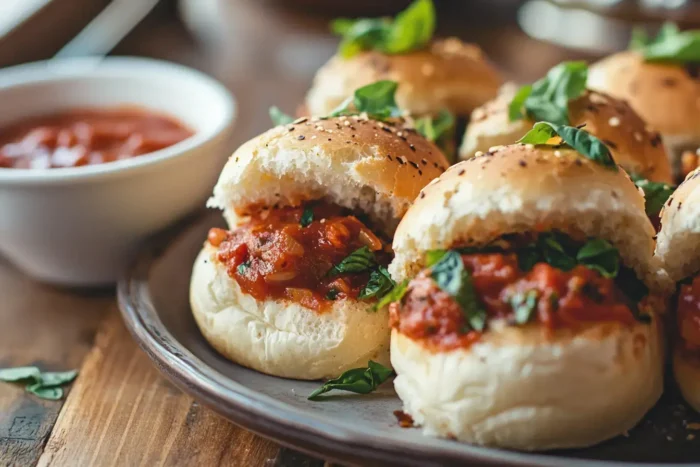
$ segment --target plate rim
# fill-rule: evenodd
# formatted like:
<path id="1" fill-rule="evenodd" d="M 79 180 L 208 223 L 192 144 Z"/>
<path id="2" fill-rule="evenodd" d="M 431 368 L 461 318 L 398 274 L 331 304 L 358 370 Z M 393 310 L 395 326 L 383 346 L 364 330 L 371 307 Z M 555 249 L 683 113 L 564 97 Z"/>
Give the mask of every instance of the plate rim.
<path id="1" fill-rule="evenodd" d="M 513 451 L 456 443 L 454 449 L 444 449 L 408 442 L 399 444 L 385 443 L 361 431 L 329 424 L 318 417 L 317 423 L 311 426 L 308 422 L 313 415 L 304 414 L 302 410 L 232 380 L 208 365 L 196 356 L 173 336 L 162 322 L 152 302 L 147 283 L 148 272 L 159 257 L 163 255 L 174 241 L 207 217 L 203 215 L 190 220 L 184 229 L 177 229 L 176 233 L 159 234 L 145 243 L 117 284 L 117 302 L 125 324 L 136 342 L 165 377 L 182 390 L 228 420 L 241 427 L 285 446 L 317 456 L 347 464 L 348 460 L 377 463 L 384 465 L 440 465 L 476 462 L 480 465 L 543 466 L 573 465 L 583 467 L 649 467 L 676 466 L 680 464 L 613 461 L 548 455 L 539 453 Z M 146 304 L 136 298 L 140 291 L 148 299 Z"/>

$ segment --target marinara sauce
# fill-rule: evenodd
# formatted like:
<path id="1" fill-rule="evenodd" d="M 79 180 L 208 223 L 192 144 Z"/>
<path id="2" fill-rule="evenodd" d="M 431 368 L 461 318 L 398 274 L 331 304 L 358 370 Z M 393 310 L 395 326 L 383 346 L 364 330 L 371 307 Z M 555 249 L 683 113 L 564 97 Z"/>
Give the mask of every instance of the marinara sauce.
<path id="1" fill-rule="evenodd" d="M 546 263 L 538 263 L 528 272 L 520 270 L 516 254 L 493 253 L 461 255 L 464 264 L 471 274 L 475 292 L 486 312 L 487 319 L 502 318 L 508 320 L 513 320 L 513 298 L 518 294 L 536 293 L 537 303 L 532 318 L 549 329 L 565 327 L 575 327 L 584 323 L 613 321 L 631 325 L 637 322 L 624 296 L 618 289 L 613 281 L 584 266 L 578 266 L 569 271 L 559 270 Z M 481 332 L 470 330 L 462 308 L 453 298 L 437 286 L 430 276 L 430 270 L 425 270 L 409 283 L 408 290 L 401 302 L 392 303 L 390 310 L 391 326 L 410 338 L 423 339 L 433 347 L 445 350 L 468 346 L 479 339 Z"/>
<path id="2" fill-rule="evenodd" d="M 684 284 L 680 286 L 678 302 L 677 317 L 678 329 L 683 342 L 684 348 L 695 353 L 700 353 L 700 276 L 696 276 L 690 284 Z"/>
<path id="3" fill-rule="evenodd" d="M 370 272 L 335 274 L 331 270 L 350 254 L 366 245 L 372 251 L 379 264 L 386 265 L 392 257 L 385 250 L 385 245 L 365 224 L 342 208 L 328 204 L 317 204 L 307 207 L 313 214 L 313 221 L 302 227 L 303 207 L 266 210 L 252 216 L 248 222 L 231 231 L 210 229 L 208 242 L 218 248 L 217 259 L 226 266 L 229 276 L 235 279 L 243 291 L 259 300 L 269 299 L 287 299 L 318 311 L 326 311 L 336 299 L 356 298 L 369 281 Z"/>
<path id="4" fill-rule="evenodd" d="M 106 163 L 138 156 L 156 151 L 173 145 L 191 136 L 194 132 L 174 118 L 144 109 L 131 108 L 89 110 L 73 110 L 42 117 L 28 119 L 0 129 L 0 168 L 44 169 L 81 166 Z"/>

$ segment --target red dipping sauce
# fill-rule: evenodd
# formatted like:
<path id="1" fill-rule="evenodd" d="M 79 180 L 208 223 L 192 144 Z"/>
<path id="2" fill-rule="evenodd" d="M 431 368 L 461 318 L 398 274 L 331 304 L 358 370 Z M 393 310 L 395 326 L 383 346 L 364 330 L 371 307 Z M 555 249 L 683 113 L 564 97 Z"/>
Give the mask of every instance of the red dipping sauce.
<path id="1" fill-rule="evenodd" d="M 193 131 L 172 117 L 142 108 L 126 107 L 110 109 L 77 109 L 46 116 L 27 119 L 0 129 L 0 168 L 41 169 L 73 167 L 106 163 L 144 155 L 173 145 L 193 135 Z"/>

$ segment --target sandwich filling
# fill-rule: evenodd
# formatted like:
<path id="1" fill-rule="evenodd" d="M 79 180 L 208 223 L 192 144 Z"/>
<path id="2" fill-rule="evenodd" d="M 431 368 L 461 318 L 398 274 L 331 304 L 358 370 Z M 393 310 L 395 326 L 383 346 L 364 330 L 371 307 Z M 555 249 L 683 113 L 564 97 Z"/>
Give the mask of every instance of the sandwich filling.
<path id="1" fill-rule="evenodd" d="M 454 248 L 447 251 L 429 252 L 426 258 L 427 268 L 408 283 L 404 293 L 390 305 L 391 326 L 405 336 L 423 342 L 430 348 L 445 350 L 467 347 L 478 340 L 493 319 L 512 325 L 538 323 L 551 331 L 561 328 L 576 328 L 590 323 L 615 322 L 630 326 L 649 318 L 639 314 L 640 302 L 647 293 L 646 287 L 637 279 L 632 270 L 621 265 L 618 251 L 604 240 L 598 239 L 576 242 L 558 231 L 536 235 L 508 235 L 485 247 Z"/>
<path id="2" fill-rule="evenodd" d="M 327 311 L 334 301 L 342 299 L 372 300 L 382 297 L 394 284 L 385 268 L 392 256 L 389 246 L 348 210 L 335 205 L 323 203 L 309 203 L 304 206 L 260 210 L 233 230 L 210 229 L 208 242 L 217 249 L 216 258 L 225 266 L 229 276 L 237 282 L 243 292 L 251 295 L 258 300 L 273 299 L 291 300 L 316 311 Z"/>
<path id="3" fill-rule="evenodd" d="M 680 284 L 679 291 L 677 313 L 677 324 L 683 350 L 688 354 L 694 355 L 700 359 L 700 274 Z"/>

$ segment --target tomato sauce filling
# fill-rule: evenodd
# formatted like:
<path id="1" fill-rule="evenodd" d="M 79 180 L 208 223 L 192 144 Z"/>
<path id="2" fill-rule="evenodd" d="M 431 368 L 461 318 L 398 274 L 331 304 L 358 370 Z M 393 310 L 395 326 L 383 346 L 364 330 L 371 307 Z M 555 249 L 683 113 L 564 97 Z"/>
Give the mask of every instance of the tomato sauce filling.
<path id="1" fill-rule="evenodd" d="M 467 270 L 471 273 L 474 290 L 486 312 L 487 319 L 503 319 L 514 322 L 514 297 L 529 294 L 536 295 L 536 304 L 531 319 L 544 325 L 547 329 L 572 328 L 591 322 L 618 322 L 628 325 L 633 325 L 636 321 L 628 300 L 615 284 L 613 279 L 604 278 L 597 272 L 580 265 L 569 271 L 559 270 L 544 262 L 538 263 L 529 271 L 523 271 L 519 268 L 517 256 L 513 253 L 462 254 L 462 260 Z M 391 326 L 409 338 L 422 340 L 432 347 L 444 350 L 466 347 L 478 340 L 482 333 L 469 327 L 465 313 L 457 302 L 437 285 L 430 276 L 430 270 L 425 270 L 409 283 L 407 291 L 402 300 L 391 304 L 390 309 Z"/>
<path id="2" fill-rule="evenodd" d="M 334 205 L 317 203 L 301 207 L 276 209 L 260 211 L 234 230 L 210 229 L 208 240 L 217 250 L 217 259 L 225 266 L 230 277 L 237 281 L 243 292 L 251 295 L 259 300 L 270 299 L 287 299 L 319 312 L 328 310 L 335 300 L 348 298 L 356 300 L 370 279 L 370 271 L 347 273 L 336 273 L 333 268 L 358 249 L 368 247 L 379 265 L 385 266 L 392 260 L 388 246 L 361 221 L 347 210 Z"/>
<path id="3" fill-rule="evenodd" d="M 681 284 L 678 296 L 678 304 L 676 317 L 677 321 L 678 330 L 682 343 L 684 349 L 692 354 L 700 356 L 700 275 L 697 275 L 689 284 Z"/>

